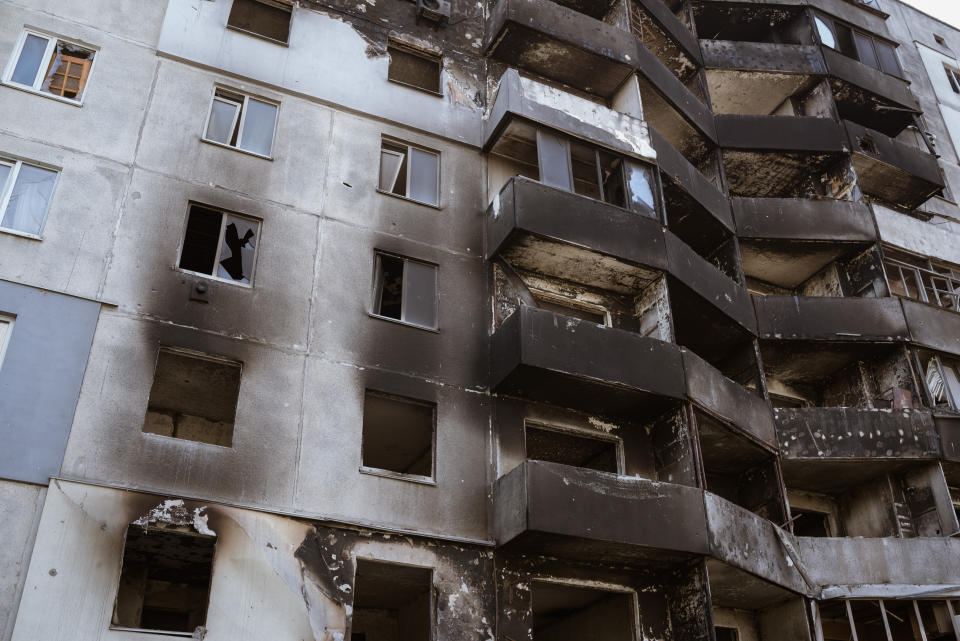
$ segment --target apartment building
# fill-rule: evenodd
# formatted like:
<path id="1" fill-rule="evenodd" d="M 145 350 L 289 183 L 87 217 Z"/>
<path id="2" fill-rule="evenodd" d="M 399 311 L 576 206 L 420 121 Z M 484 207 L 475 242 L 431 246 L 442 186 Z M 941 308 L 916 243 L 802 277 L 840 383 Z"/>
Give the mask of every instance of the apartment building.
<path id="1" fill-rule="evenodd" d="M 0 630 L 3 641 L 208 639 L 318 641 L 689 641 L 934 641 L 960 636 L 960 31 L 894 0 L 353 0 L 0 0 L 0 539 Z"/>

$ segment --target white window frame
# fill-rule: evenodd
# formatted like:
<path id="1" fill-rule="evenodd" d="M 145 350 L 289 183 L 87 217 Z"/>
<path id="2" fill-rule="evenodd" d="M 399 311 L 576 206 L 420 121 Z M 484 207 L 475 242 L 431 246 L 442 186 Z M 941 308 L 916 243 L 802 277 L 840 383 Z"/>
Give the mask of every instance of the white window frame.
<path id="1" fill-rule="evenodd" d="M 11 167 L 11 171 L 5 184 L 0 184 L 0 233 L 16 235 L 37 240 L 42 240 L 42 236 L 49 214 L 52 205 L 53 195 L 56 191 L 60 176 L 60 168 L 10 157 L 0 156 L 0 165 Z M 39 232 L 35 234 L 2 226 L 2 221 L 8 205 L 21 168 L 24 164 L 46 170 L 55 172 L 56 176 L 51 192 L 51 198 L 44 213 Z"/>
<path id="2" fill-rule="evenodd" d="M 948 64 L 944 63 L 944 68 L 948 76 L 948 81 L 952 91 L 956 94 L 960 95 L 960 71 L 955 67 Z"/>
<path id="3" fill-rule="evenodd" d="M 439 265 L 425 261 L 387 251 L 375 250 L 374 255 L 375 259 L 371 298 L 371 305 L 369 311 L 371 317 L 439 334 L 440 321 L 439 274 Z M 378 298 L 378 285 L 382 270 L 380 259 L 384 256 L 399 260 L 404 263 L 404 274 L 406 274 L 406 262 L 418 263 L 433 268 L 436 275 L 434 293 L 435 324 L 431 326 L 421 325 L 405 320 L 407 303 L 407 293 L 404 288 L 401 300 L 401 318 L 399 319 L 383 315 L 373 310 L 378 310 L 381 302 Z M 383 292 L 379 292 L 381 300 Z"/>
<path id="4" fill-rule="evenodd" d="M 206 143 L 247 154 L 252 156 L 269 160 L 274 160 L 273 153 L 278 127 L 281 102 L 221 85 L 216 85 L 211 99 L 210 106 L 201 136 L 201 140 Z M 242 137 L 250 99 L 276 106 L 276 111 L 270 145 L 270 153 L 265 155 L 239 147 Z M 228 104 L 239 106 L 239 124 L 237 112 L 234 113 L 230 134 L 232 139 L 233 130 L 237 132 L 237 146 L 207 138 L 208 130 L 212 116 L 214 104 L 217 101 Z M 218 89 L 242 96 L 244 101 L 239 104 L 233 100 L 215 95 Z"/>
<path id="5" fill-rule="evenodd" d="M 2 369 L 5 356 L 13 331 L 15 323 L 15 317 L 3 314 L 0 314 L 0 369 Z"/>
<path id="6" fill-rule="evenodd" d="M 48 32 L 26 27 L 21 32 L 10 58 L 4 70 L 2 83 L 5 85 L 79 107 L 87 95 L 86 87 L 90 84 L 99 55 L 100 49 L 91 44 L 63 37 Z M 46 92 L 41 89 L 45 74 L 58 41 L 93 51 L 93 57 L 85 86 L 79 100 L 67 98 Z M 22 55 L 22 49 L 29 35 L 47 39 L 47 45 L 32 85 L 27 85 L 13 81 L 12 76 L 17 63 Z"/>
<path id="7" fill-rule="evenodd" d="M 260 238 L 263 226 L 263 220 L 210 205 L 191 201 L 188 206 L 177 254 L 175 269 L 181 272 L 245 288 L 252 288 L 254 284 L 260 245 Z M 214 261 L 214 274 L 208 274 L 187 269 L 180 267 L 191 211 L 194 206 L 217 211 L 221 214 L 220 230 L 217 241 L 217 249 Z M 219 277 L 217 273 L 220 262 L 228 216 L 255 222 L 257 226 L 256 242 L 252 262 L 252 271 L 247 284 L 236 280 Z"/>
<path id="8" fill-rule="evenodd" d="M 381 136 L 381 141 L 378 158 L 377 192 L 386 195 L 442 210 L 441 203 L 441 159 L 442 155 L 440 151 L 432 149 L 387 136 Z M 437 157 L 436 185 L 437 189 L 437 203 L 431 203 L 412 198 L 409 194 L 412 178 L 411 148 Z M 400 155 L 395 151 L 383 148 L 385 142 L 393 145 L 407 148 L 406 156 L 407 170 L 405 189 L 405 195 L 400 195 L 380 188 L 381 179 L 379 169 L 381 156 L 385 152 L 392 155 Z"/>

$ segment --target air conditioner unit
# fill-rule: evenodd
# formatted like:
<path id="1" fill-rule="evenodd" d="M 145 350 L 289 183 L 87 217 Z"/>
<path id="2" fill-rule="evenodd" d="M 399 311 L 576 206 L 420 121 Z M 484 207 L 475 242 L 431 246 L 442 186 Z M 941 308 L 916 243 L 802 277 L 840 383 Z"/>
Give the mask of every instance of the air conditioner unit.
<path id="1" fill-rule="evenodd" d="M 421 17 L 437 23 L 444 23 L 448 22 L 451 14 L 451 4 L 450 0 L 417 0 L 417 18 Z"/>

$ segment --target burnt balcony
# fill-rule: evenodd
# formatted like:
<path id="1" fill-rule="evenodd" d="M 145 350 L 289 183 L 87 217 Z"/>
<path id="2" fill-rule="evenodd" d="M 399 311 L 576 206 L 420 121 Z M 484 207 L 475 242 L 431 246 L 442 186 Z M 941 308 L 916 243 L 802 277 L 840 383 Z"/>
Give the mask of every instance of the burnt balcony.
<path id="1" fill-rule="evenodd" d="M 762 198 L 792 196 L 802 182 L 821 173 L 839 161 L 849 150 L 841 125 L 830 119 L 824 118 L 784 116 L 747 116 L 723 114 L 716 116 L 718 143 L 723 149 L 723 160 L 731 196 Z"/>
<path id="2" fill-rule="evenodd" d="M 820 49 L 824 59 L 835 101 L 841 118 L 852 120 L 872 128 L 888 136 L 896 136 L 914 121 L 914 116 L 918 114 L 917 103 L 907 81 L 873 68 L 824 45 Z"/>
<path id="3" fill-rule="evenodd" d="M 902 298 L 899 299 L 910 335 L 914 343 L 960 357 L 960 313 L 932 305 Z"/>
<path id="4" fill-rule="evenodd" d="M 941 191 L 945 184 L 936 159 L 928 150 L 915 147 L 896 141 L 877 131 L 872 130 L 850 121 L 844 121 L 849 144 L 853 152 L 853 164 L 857 174 L 859 184 L 864 194 L 874 197 L 904 209 L 913 210 L 934 195 Z"/>
<path id="5" fill-rule="evenodd" d="M 907 324 L 898 300 L 887 298 L 848 298 L 781 296 L 752 296 L 756 313 L 758 332 L 760 339 L 843 342 L 883 342 L 904 341 L 909 339 Z"/>
<path id="6" fill-rule="evenodd" d="M 634 563 L 646 559 L 669 561 L 707 554 L 708 548 L 703 492 L 695 488 L 538 461 L 527 461 L 499 479 L 494 486 L 494 532 L 497 545 L 516 552 L 532 551 L 539 555 L 554 555 L 572 559 L 617 561 Z"/>
<path id="7" fill-rule="evenodd" d="M 497 392 L 596 414 L 635 419 L 655 416 L 683 397 L 685 392 L 684 374 L 679 347 L 632 332 L 581 320 L 542 309 L 522 305 L 497 328 L 491 339 L 491 389 Z"/>
<path id="8" fill-rule="evenodd" d="M 827 71 L 819 46 L 810 45 L 720 40 L 700 40 L 713 111 L 719 113 L 753 115 L 767 115 L 772 113 L 790 97 L 807 93 Z"/>
<path id="9" fill-rule="evenodd" d="M 695 75 L 702 62 L 697 40 L 688 26 L 680 21 L 671 9 L 661 0 L 635 0 L 630 3 L 631 17 L 631 26 L 634 34 L 643 41 L 644 46 L 666 65 L 670 68 L 673 74 L 685 82 Z"/>
<path id="10" fill-rule="evenodd" d="M 844 259 L 865 249 L 876 241 L 877 236 L 872 215 L 867 205 L 851 201 L 796 199 L 741 199 L 732 199 L 732 205 L 744 272 L 749 276 L 785 288 L 794 289 L 831 262 Z"/>
<path id="11" fill-rule="evenodd" d="M 525 69 L 592 94 L 607 98 L 611 97 L 633 71 L 637 46 L 634 36 L 625 30 L 585 15 L 576 10 L 548 0 L 500 0 L 488 18 L 488 37 L 483 52 L 516 68 Z"/>

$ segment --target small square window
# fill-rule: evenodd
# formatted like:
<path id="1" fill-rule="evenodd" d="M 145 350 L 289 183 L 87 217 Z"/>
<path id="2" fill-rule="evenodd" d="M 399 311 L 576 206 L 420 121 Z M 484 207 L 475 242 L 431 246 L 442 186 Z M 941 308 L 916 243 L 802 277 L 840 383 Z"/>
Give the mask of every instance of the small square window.
<path id="1" fill-rule="evenodd" d="M 6 350 L 10 340 L 14 324 L 14 318 L 9 316 L 0 315 L 0 368 L 2 368 Z"/>
<path id="2" fill-rule="evenodd" d="M 209 594 L 216 540 L 214 536 L 200 534 L 185 526 L 148 526 L 130 525 L 127 531 L 123 554 L 121 575 L 111 623 L 114 629 L 148 630 L 189 635 L 206 623 Z"/>
<path id="3" fill-rule="evenodd" d="M 237 402 L 239 394 L 241 371 L 241 363 L 197 353 L 161 348 L 158 353 L 155 374 L 142 431 L 145 432 L 228 447 L 231 446 Z"/>
<path id="4" fill-rule="evenodd" d="M 271 154 L 278 109 L 278 104 L 221 88 L 217 88 L 213 99 L 204 134 L 204 140 L 239 149 L 250 153 L 269 158 Z"/>
<path id="5" fill-rule="evenodd" d="M 234 0 L 227 22 L 228 27 L 279 43 L 286 44 L 289 38 L 289 33 L 292 11 L 292 6 L 287 2 L 276 0 Z"/>
<path id="6" fill-rule="evenodd" d="M 423 51 L 392 41 L 388 45 L 389 62 L 388 77 L 390 81 L 420 89 L 441 96 L 441 72 L 442 60 L 441 56 Z"/>
<path id="7" fill-rule="evenodd" d="M 437 266 L 406 258 L 384 253 L 376 252 L 373 310 L 374 315 L 429 329 L 437 329 Z"/>
<path id="8" fill-rule="evenodd" d="M 20 161 L 0 158 L 0 230 L 16 232 L 38 238 L 43 230 L 58 175 L 57 171 L 45 168 Z"/>
<path id="9" fill-rule="evenodd" d="M 246 285 L 252 284 L 260 227 L 260 221 L 223 210 L 198 204 L 190 204 L 182 248 L 178 264 L 181 269 L 209 276 L 219 280 Z"/>
<path id="10" fill-rule="evenodd" d="M 433 637 L 431 629 L 433 616 L 433 573 L 431 568 L 420 567 L 362 559 L 357 560 L 354 588 L 353 611 L 351 623 L 351 641 L 383 641 L 396 639 L 406 641 L 430 641 Z"/>
<path id="11" fill-rule="evenodd" d="M 435 206 L 439 205 L 439 154 L 406 144 L 401 142 L 383 139 L 381 149 L 379 189 L 380 191 Z"/>
<path id="12" fill-rule="evenodd" d="M 7 83 L 79 103 L 82 99 L 92 68 L 95 53 L 93 49 L 48 35 L 30 31 L 23 31 L 12 59 L 8 65 L 4 79 Z"/>
<path id="13" fill-rule="evenodd" d="M 363 471 L 386 472 L 397 475 L 429 480 L 433 477 L 436 404 L 370 390 L 365 391 L 362 431 L 362 467 Z"/>

